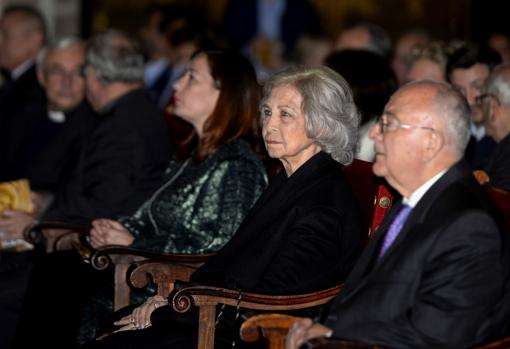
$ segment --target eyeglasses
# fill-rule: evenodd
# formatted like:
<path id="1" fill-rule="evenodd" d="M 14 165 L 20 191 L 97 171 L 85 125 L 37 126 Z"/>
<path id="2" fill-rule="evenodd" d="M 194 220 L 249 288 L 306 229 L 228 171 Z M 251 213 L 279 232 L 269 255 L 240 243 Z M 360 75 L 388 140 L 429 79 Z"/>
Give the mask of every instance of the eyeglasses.
<path id="1" fill-rule="evenodd" d="M 496 104 L 500 104 L 500 102 L 497 96 L 491 93 L 485 93 L 480 95 L 475 98 L 475 101 L 477 105 L 481 105 L 489 98 L 494 98 L 494 100 L 498 103 Z"/>
<path id="2" fill-rule="evenodd" d="M 383 114 L 377 121 L 379 128 L 380 133 L 383 134 L 387 133 L 389 131 L 393 131 L 399 128 L 408 129 L 422 129 L 431 131 L 436 132 L 434 128 L 422 126 L 403 124 L 397 119 L 393 117 L 389 117 Z"/>
<path id="3" fill-rule="evenodd" d="M 54 67 L 49 67 L 45 72 L 47 77 L 50 78 L 56 78 L 61 79 L 65 78 L 70 79 L 81 78 L 82 76 L 81 68 L 70 71 L 68 71 L 59 66 L 52 66 Z"/>

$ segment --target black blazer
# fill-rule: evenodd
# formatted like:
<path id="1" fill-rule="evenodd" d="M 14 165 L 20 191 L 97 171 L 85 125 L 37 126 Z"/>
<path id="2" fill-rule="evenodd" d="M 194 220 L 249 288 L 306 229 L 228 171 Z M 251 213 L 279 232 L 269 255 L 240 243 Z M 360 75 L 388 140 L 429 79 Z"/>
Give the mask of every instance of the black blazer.
<path id="1" fill-rule="evenodd" d="M 158 188 L 162 181 L 162 175 L 170 158 L 170 142 L 164 118 L 147 96 L 144 90 L 139 89 L 129 92 L 118 99 L 108 112 L 98 116 L 97 122 L 83 145 L 77 165 L 71 177 L 59 188 L 54 203 L 42 218 L 46 220 L 58 220 L 70 222 L 87 223 L 92 219 L 101 217 L 116 218 L 117 216 L 131 214 Z"/>
<path id="2" fill-rule="evenodd" d="M 51 127 L 40 127 L 49 124 L 46 109 L 46 99 L 44 91 L 37 81 L 35 64 L 25 72 L 17 79 L 11 82 L 7 82 L 0 87 L 0 182 L 25 177 L 28 163 L 33 159 L 34 155 L 55 133 Z"/>
<path id="3" fill-rule="evenodd" d="M 277 176 L 255 204 L 232 239 L 212 258 L 192 275 L 192 280 L 200 283 L 240 289 L 244 291 L 266 294 L 297 294 L 315 291 L 342 283 L 358 256 L 361 242 L 360 214 L 352 191 L 342 171 L 342 166 L 325 153 L 321 152 L 313 157 L 288 178 L 283 171 Z"/>
<path id="4" fill-rule="evenodd" d="M 460 348 L 473 346 L 492 337 L 501 335 L 508 313 L 508 297 L 505 290 L 510 268 L 507 236 L 498 227 L 492 214 L 493 208 L 485 193 L 471 175 L 468 165 L 462 162 L 453 167 L 432 186 L 414 208 L 395 242 L 381 259 L 376 260 L 382 240 L 388 227 L 400 205 L 396 205 L 362 255 L 346 281 L 344 290 L 334 301 L 324 323 L 335 331 L 333 336 L 396 348 Z"/>

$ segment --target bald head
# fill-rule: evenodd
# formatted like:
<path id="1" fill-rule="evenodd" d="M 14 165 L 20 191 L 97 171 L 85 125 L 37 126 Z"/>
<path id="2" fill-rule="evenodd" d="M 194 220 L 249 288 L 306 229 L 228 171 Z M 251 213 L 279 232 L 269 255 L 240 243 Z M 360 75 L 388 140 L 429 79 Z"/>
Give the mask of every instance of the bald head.
<path id="1" fill-rule="evenodd" d="M 434 176 L 452 166 L 462 158 L 469 134 L 468 130 L 469 120 L 468 106 L 462 96 L 447 83 L 428 81 L 415 81 L 407 84 L 400 88 L 390 99 L 386 106 L 381 118 L 381 122 L 370 130 L 369 136 L 375 142 L 376 160 L 373 167 L 374 174 L 385 178 L 398 192 L 407 197 Z"/>
<path id="2" fill-rule="evenodd" d="M 400 88 L 395 95 L 402 93 L 408 93 L 415 99 L 429 102 L 423 104 L 423 110 L 427 112 L 430 119 L 431 126 L 442 134 L 444 139 L 444 145 L 453 151 L 456 157 L 456 160 L 460 160 L 463 156 L 470 137 L 469 128 L 470 116 L 469 107 L 466 100 L 460 92 L 449 84 L 436 81 L 421 80 L 409 83 Z"/>

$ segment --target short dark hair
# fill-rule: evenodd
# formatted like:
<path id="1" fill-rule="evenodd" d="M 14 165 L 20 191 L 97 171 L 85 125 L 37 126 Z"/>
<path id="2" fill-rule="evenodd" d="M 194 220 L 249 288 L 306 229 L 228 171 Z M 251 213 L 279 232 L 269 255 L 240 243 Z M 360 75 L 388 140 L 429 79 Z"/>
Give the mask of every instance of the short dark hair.
<path id="1" fill-rule="evenodd" d="M 23 4 L 17 5 L 8 5 L 3 9 L 2 17 L 11 14 L 21 14 L 26 17 L 27 20 L 32 22 L 32 29 L 39 32 L 43 34 L 43 43 L 46 44 L 48 40 L 47 35 L 47 30 L 45 20 L 41 12 L 36 8 L 32 6 Z"/>
<path id="2" fill-rule="evenodd" d="M 448 60 L 446 68 L 447 78 L 450 79 L 450 76 L 454 69 L 467 69 L 478 63 L 489 65 L 488 66 L 491 71 L 494 67 L 502 62 L 501 56 L 498 52 L 486 45 L 478 45 L 470 43 L 466 43 L 451 54 Z"/>

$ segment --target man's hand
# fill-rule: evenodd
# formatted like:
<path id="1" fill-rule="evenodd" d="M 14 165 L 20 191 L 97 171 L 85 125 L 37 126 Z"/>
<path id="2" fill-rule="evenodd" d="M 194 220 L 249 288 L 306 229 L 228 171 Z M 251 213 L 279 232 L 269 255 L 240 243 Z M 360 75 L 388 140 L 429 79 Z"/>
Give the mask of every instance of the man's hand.
<path id="1" fill-rule="evenodd" d="M 481 170 L 477 170 L 473 171 L 473 173 L 474 176 L 480 185 L 483 185 L 489 182 L 490 180 L 489 176 L 488 175 L 485 171 Z"/>
<path id="2" fill-rule="evenodd" d="M 118 222 L 113 220 L 107 219 L 97 219 L 92 222 L 93 227 L 90 232 L 90 239 L 89 241 L 92 247 L 97 248 L 106 245 L 120 245 L 127 246 L 131 245 L 134 240 L 134 236 L 123 226 Z"/>
<path id="3" fill-rule="evenodd" d="M 166 298 L 159 296 L 154 296 L 148 298 L 146 302 L 133 310 L 132 314 L 126 316 L 113 324 L 119 326 L 124 326 L 119 329 L 115 332 L 131 330 L 143 329 L 151 326 L 150 318 L 153 311 L 158 308 L 169 304 Z"/>
<path id="4" fill-rule="evenodd" d="M 286 341 L 286 349 L 297 349 L 305 342 L 313 338 L 324 337 L 330 337 L 331 329 L 318 323 L 314 323 L 311 319 L 305 317 L 304 319 L 296 321 L 290 330 L 287 336 Z"/>
<path id="5" fill-rule="evenodd" d="M 8 209 L 1 212 L 0 215 L 0 241 L 10 240 L 23 239 L 23 232 L 28 226 L 36 223 L 35 218 L 31 214 L 21 211 Z"/>

